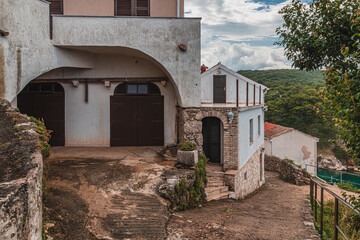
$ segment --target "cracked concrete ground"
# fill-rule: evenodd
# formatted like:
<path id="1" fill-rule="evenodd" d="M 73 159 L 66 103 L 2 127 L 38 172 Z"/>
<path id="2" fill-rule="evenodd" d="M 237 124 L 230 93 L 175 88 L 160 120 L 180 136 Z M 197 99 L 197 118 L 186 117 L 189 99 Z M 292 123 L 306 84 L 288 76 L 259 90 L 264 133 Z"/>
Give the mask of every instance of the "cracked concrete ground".
<path id="1" fill-rule="evenodd" d="M 157 149 L 153 147 L 125 147 L 121 148 L 53 148 L 53 157 L 47 161 L 47 201 L 45 205 L 45 215 L 47 239 L 67 239 L 71 240 L 102 239 L 243 239 L 319 239 L 313 225 L 309 210 L 307 197 L 309 192 L 309 186 L 296 186 L 279 180 L 276 173 L 266 172 L 266 185 L 254 194 L 240 201 L 230 200 L 213 201 L 201 208 L 170 214 L 166 206 L 166 202 L 155 193 L 155 188 L 161 180 L 160 175 L 166 170 L 174 167 L 174 161 L 168 161 L 156 154 Z"/>
<path id="2" fill-rule="evenodd" d="M 167 234 L 166 227 L 169 217 L 165 201 L 155 193 L 155 189 L 165 168 L 170 168 L 175 164 L 159 157 L 156 153 L 157 148 L 145 147 L 124 147 L 120 148 L 53 148 L 53 154 L 47 164 L 47 201 L 45 205 L 46 232 L 49 239 L 124 239 L 128 238 L 135 239 L 165 239 Z"/>

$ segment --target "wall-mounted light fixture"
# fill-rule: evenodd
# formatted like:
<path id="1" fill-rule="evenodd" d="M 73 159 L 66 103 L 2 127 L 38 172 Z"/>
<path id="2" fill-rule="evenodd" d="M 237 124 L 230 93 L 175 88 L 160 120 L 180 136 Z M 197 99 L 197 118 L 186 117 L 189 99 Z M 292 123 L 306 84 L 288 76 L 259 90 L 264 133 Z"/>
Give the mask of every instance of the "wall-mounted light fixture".
<path id="1" fill-rule="evenodd" d="M 230 111 L 230 113 L 229 111 L 227 115 L 229 123 L 231 124 L 234 118 L 234 113 Z"/>
<path id="2" fill-rule="evenodd" d="M 80 82 L 75 80 L 73 81 L 72 82 L 72 83 L 74 87 L 78 87 L 80 83 Z"/>
<path id="3" fill-rule="evenodd" d="M 110 87 L 111 86 L 111 82 L 109 81 L 104 81 L 104 86 L 106 87 Z"/>
<path id="4" fill-rule="evenodd" d="M 164 86 L 165 86 L 167 82 L 168 81 L 164 80 L 160 82 L 162 83 L 161 84 Z"/>

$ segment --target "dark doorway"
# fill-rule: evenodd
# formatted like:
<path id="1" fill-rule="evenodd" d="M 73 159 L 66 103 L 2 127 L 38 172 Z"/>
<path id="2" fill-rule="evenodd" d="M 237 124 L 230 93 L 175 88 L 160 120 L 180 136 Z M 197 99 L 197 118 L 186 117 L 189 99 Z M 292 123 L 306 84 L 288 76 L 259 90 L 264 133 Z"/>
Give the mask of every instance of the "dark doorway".
<path id="1" fill-rule="evenodd" d="M 120 84 L 115 90 L 115 95 L 110 97 L 110 146 L 164 146 L 164 97 L 160 95 L 160 91 L 155 84 Z"/>
<path id="2" fill-rule="evenodd" d="M 212 163 L 221 163 L 221 151 L 222 153 L 221 144 L 221 122 L 218 118 L 212 117 L 207 117 L 202 120 L 202 124 L 203 144 L 203 149 L 206 155 Z"/>
<path id="3" fill-rule="evenodd" d="M 65 146 L 65 96 L 63 87 L 57 83 L 29 83 L 17 97 L 17 104 L 20 112 L 39 119 L 43 119 L 45 124 L 46 128 L 51 131 L 50 146 Z"/>

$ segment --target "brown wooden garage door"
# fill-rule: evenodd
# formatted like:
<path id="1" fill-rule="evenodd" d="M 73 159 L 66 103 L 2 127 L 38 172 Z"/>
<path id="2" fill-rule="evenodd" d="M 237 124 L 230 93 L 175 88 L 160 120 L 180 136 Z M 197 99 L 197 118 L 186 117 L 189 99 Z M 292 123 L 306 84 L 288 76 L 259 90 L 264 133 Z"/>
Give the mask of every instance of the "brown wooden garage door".
<path id="1" fill-rule="evenodd" d="M 111 96 L 110 101 L 110 121 L 111 137 L 110 142 L 111 146 L 160 146 L 164 145 L 164 100 L 163 96 Z"/>
<path id="2" fill-rule="evenodd" d="M 17 104 L 20 112 L 37 118 L 43 119 L 48 130 L 52 131 L 51 135 L 50 144 L 52 146 L 65 146 L 65 106 L 64 91 L 61 85 L 56 83 L 43 83 L 41 84 L 31 83 L 17 96 Z"/>

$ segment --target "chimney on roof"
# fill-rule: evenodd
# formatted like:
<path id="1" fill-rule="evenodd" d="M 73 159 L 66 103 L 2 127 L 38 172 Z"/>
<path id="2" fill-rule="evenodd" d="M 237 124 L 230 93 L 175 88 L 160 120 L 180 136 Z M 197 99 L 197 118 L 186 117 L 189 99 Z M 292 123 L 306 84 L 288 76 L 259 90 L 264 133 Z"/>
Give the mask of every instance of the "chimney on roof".
<path id="1" fill-rule="evenodd" d="M 207 71 L 208 67 L 203 64 L 201 67 L 201 73 L 203 73 Z"/>

